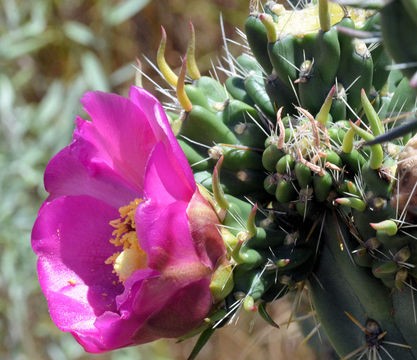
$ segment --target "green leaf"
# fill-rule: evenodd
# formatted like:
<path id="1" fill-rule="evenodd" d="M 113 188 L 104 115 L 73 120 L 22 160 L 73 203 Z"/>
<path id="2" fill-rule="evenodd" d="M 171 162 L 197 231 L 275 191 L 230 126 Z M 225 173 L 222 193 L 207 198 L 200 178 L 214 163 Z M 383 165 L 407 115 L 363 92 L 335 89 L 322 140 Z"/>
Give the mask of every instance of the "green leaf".
<path id="1" fill-rule="evenodd" d="M 83 45 L 94 45 L 97 40 L 94 35 L 92 31 L 85 25 L 81 23 L 74 21 L 67 21 L 63 26 L 64 33 L 72 40 Z"/>
<path id="2" fill-rule="evenodd" d="M 270 325 L 274 327 L 279 329 L 280 328 L 278 324 L 273 320 L 269 314 L 266 309 L 266 302 L 263 302 L 259 304 L 258 309 L 259 314 L 262 318 L 264 320 Z"/>
<path id="3" fill-rule="evenodd" d="M 201 333 L 192 351 L 187 360 L 194 360 L 197 356 L 201 350 L 213 334 L 214 333 L 216 329 L 212 327 L 210 327 Z"/>
<path id="4" fill-rule="evenodd" d="M 132 17 L 142 10 L 151 0 L 127 0 L 118 5 L 115 6 L 107 10 L 104 15 L 105 20 L 109 25 L 114 26 L 118 25 Z"/>
<path id="5" fill-rule="evenodd" d="M 3 37 L 0 42 L 0 58 L 3 58 L 9 60 L 25 55 L 38 50 L 47 45 L 54 40 L 55 37 L 53 29 L 48 31 L 45 31 L 42 35 L 36 36 L 19 41 L 15 42 L 10 41 L 4 41 Z"/>
<path id="6" fill-rule="evenodd" d="M 81 62 L 85 79 L 87 83 L 92 90 L 95 90 L 107 92 L 110 91 L 110 87 L 107 76 L 99 60 L 95 54 L 91 52 L 87 52 L 82 55 Z"/>

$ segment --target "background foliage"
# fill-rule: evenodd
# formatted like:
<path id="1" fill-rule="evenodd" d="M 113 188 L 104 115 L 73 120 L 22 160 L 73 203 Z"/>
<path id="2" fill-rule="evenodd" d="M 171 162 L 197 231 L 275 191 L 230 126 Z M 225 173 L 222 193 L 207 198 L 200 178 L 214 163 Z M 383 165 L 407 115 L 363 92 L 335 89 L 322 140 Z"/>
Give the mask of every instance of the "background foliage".
<path id="1" fill-rule="evenodd" d="M 160 37 L 160 24 L 164 25 L 168 34 L 168 61 L 177 68 L 188 43 L 188 23 L 191 19 L 195 26 L 198 40 L 197 51 L 201 71 L 205 72 L 211 67 L 210 60 L 216 58 L 222 45 L 219 23 L 219 12 L 223 14 L 227 36 L 238 39 L 234 26 L 242 26 L 248 11 L 248 1 L 230 0 L 205 1 L 173 0 L 73 0 L 69 1 L 51 0 L 0 0 L 0 323 L 0 358 L 21 360 L 126 359 L 183 359 L 191 349 L 193 341 L 173 346 L 173 341 L 161 341 L 138 348 L 125 349 L 102 355 L 87 355 L 71 336 L 58 331 L 51 321 L 36 276 L 36 259 L 30 247 L 30 232 L 39 207 L 46 196 L 43 186 L 43 172 L 49 158 L 70 141 L 76 115 L 83 114 L 78 100 L 86 90 L 112 91 L 126 95 L 129 87 L 134 81 L 134 58 L 142 59 L 144 71 L 154 77 L 155 73 L 143 59 L 143 54 L 154 61 Z M 219 331 L 200 358 L 235 359 L 238 350 L 243 350 L 242 358 L 315 358 L 314 354 L 305 347 L 297 347 L 301 338 L 294 327 L 271 335 L 271 329 L 263 326 L 249 333 L 251 319 L 242 319 L 240 328 Z M 275 312 L 277 320 L 282 320 L 288 304 L 282 303 Z M 145 87 L 153 91 L 151 83 L 145 83 Z"/>

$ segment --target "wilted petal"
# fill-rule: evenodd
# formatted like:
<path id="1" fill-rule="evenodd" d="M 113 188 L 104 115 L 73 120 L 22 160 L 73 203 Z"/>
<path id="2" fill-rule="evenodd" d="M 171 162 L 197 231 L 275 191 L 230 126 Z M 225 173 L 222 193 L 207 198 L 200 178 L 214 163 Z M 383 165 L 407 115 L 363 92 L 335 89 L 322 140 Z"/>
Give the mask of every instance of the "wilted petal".
<path id="1" fill-rule="evenodd" d="M 212 299 L 209 287 L 210 280 L 207 278 L 202 278 L 181 288 L 174 294 L 166 298 L 168 300 L 160 312 L 156 312 L 147 320 L 145 325 L 138 329 L 133 338 L 136 341 L 146 342 L 143 339 L 149 339 L 146 341 L 151 341 L 163 337 L 171 338 L 181 336 L 200 325 L 202 321 L 208 314 L 212 305 Z M 137 307 L 140 308 L 140 303 Z M 144 300 L 147 298 L 144 296 Z"/>
<path id="2" fill-rule="evenodd" d="M 188 205 L 187 212 L 188 223 L 192 238 L 197 252 L 202 262 L 206 264 L 210 264 L 210 268 L 214 269 L 219 258 L 220 258 L 225 254 L 226 250 L 224 243 L 219 231 L 218 225 L 220 221 L 215 211 L 210 203 L 201 195 L 199 191 L 196 191 L 193 196 Z"/>
<path id="3" fill-rule="evenodd" d="M 138 277 L 130 291 L 132 303 L 129 299 L 126 309 L 132 306 L 133 312 L 122 311 L 120 315 L 108 312 L 99 318 L 95 324 L 100 334 L 101 346 L 112 349 L 133 344 L 143 344 L 164 337 L 179 337 L 198 326 L 207 315 L 212 305 L 212 298 L 209 289 L 209 279 L 205 278 L 190 283 L 186 283 L 182 286 L 171 279 L 150 276 L 146 279 L 140 279 L 141 274 L 136 274 Z"/>

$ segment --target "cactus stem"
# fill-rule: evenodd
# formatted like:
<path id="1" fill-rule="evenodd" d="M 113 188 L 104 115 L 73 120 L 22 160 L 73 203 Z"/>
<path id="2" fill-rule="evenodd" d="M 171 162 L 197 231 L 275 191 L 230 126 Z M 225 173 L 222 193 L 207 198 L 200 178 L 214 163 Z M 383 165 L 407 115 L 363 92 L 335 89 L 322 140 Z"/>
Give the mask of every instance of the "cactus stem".
<path id="1" fill-rule="evenodd" d="M 393 220 L 385 220 L 378 223 L 370 223 L 370 226 L 374 229 L 378 231 L 383 231 L 387 233 L 387 235 L 392 236 L 396 234 L 398 230 L 397 225 Z"/>
<path id="2" fill-rule="evenodd" d="M 384 133 L 384 128 L 380 119 L 374 108 L 371 104 L 368 98 L 364 89 L 362 89 L 361 92 L 361 102 L 368 120 L 374 136 L 376 136 L 380 135 Z"/>
<path id="3" fill-rule="evenodd" d="M 223 161 L 224 157 L 223 154 L 217 162 L 214 168 L 212 178 L 212 185 L 214 197 L 217 204 L 222 210 L 227 210 L 230 206 L 224 194 L 224 192 L 221 186 L 220 181 L 220 171 Z"/>
<path id="4" fill-rule="evenodd" d="M 320 26 L 322 31 L 325 32 L 329 31 L 331 26 L 330 15 L 328 5 L 328 0 L 319 0 L 319 16 Z"/>
<path id="5" fill-rule="evenodd" d="M 259 205 L 255 204 L 252 209 L 248 217 L 246 226 L 247 230 L 252 237 L 257 235 L 257 228 L 255 223 L 255 219 L 258 208 L 258 206 Z"/>
<path id="6" fill-rule="evenodd" d="M 183 60 L 179 77 L 177 82 L 176 89 L 177 97 L 181 105 L 186 112 L 190 112 L 192 110 L 193 106 L 185 91 L 185 78 L 187 65 L 187 57 L 185 56 Z"/>
<path id="7" fill-rule="evenodd" d="M 328 117 L 332 103 L 333 97 L 336 90 L 336 85 L 333 85 L 326 98 L 319 112 L 316 116 L 316 120 L 320 123 L 324 125 L 326 125 L 328 118 Z"/>
<path id="8" fill-rule="evenodd" d="M 267 32 L 268 41 L 271 43 L 275 43 L 278 39 L 278 36 L 277 31 L 272 18 L 271 15 L 267 14 L 261 14 L 260 13 L 259 18 L 265 27 Z"/>
<path id="9" fill-rule="evenodd" d="M 316 123 L 316 121 L 312 115 L 306 110 L 300 107 L 296 106 L 296 109 L 306 116 L 309 120 L 311 124 L 314 138 L 314 145 L 318 148 L 320 145 L 320 139 L 318 129 Z"/>
<path id="10" fill-rule="evenodd" d="M 188 72 L 190 76 L 193 80 L 198 80 L 201 76 L 200 72 L 197 65 L 195 57 L 195 31 L 192 22 L 190 22 L 190 31 L 191 35 L 190 40 L 187 51 L 187 66 Z"/>
<path id="11" fill-rule="evenodd" d="M 370 146 L 371 152 L 371 154 L 369 162 L 369 166 L 373 169 L 375 170 L 380 168 L 382 164 L 383 160 L 383 150 L 381 144 L 377 144 L 375 145 Z M 350 124 L 356 133 L 366 141 L 370 141 L 374 139 L 374 136 L 358 126 L 351 121 L 350 120 Z"/>
<path id="12" fill-rule="evenodd" d="M 175 87 L 177 86 L 178 77 L 177 76 L 172 70 L 165 60 L 165 49 L 166 45 L 167 37 L 165 30 L 163 26 L 161 26 L 162 34 L 162 36 L 160 44 L 157 53 L 157 64 L 159 69 L 163 75 L 166 81 L 171 85 Z"/>
<path id="13" fill-rule="evenodd" d="M 284 147 L 285 143 L 285 128 L 281 118 L 281 115 L 283 108 L 282 106 L 278 111 L 277 114 L 277 122 L 279 129 L 279 135 L 278 139 L 277 146 L 278 149 L 282 149 Z"/>

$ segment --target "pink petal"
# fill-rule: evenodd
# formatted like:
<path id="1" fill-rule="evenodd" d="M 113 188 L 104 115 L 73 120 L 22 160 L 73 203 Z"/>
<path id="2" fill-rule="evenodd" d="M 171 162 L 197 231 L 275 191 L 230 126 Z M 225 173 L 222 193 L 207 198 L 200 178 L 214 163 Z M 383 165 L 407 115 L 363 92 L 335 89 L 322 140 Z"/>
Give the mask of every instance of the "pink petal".
<path id="1" fill-rule="evenodd" d="M 94 325 L 99 336 L 88 338 L 79 338 L 80 343 L 85 347 L 94 342 L 98 350 L 93 352 L 99 352 L 111 350 L 134 344 L 132 337 L 136 330 L 141 327 L 149 315 L 149 311 L 154 311 L 159 309 L 163 304 L 158 303 L 153 297 L 147 297 L 147 308 L 140 309 L 138 314 L 132 309 L 132 305 L 138 293 L 141 293 L 143 286 L 148 281 L 152 281 L 159 278 L 159 274 L 153 270 L 147 269 L 136 271 L 125 283 L 125 289 L 123 293 L 116 298 L 120 308 L 119 312 L 105 312 L 95 321 Z M 163 289 L 163 294 L 169 295 L 170 289 Z"/>
<path id="2" fill-rule="evenodd" d="M 49 201 L 61 196 L 70 195 L 88 195 L 104 201 L 114 207 L 118 208 L 129 203 L 133 199 L 141 197 L 141 189 L 133 184 L 129 184 L 116 170 L 112 168 L 107 153 L 98 147 L 98 142 L 93 140 L 90 135 L 94 132 L 94 125 L 79 118 L 77 120 L 78 125 L 75 133 L 73 142 L 52 158 L 46 169 L 44 179 L 46 189 L 50 194 Z"/>
<path id="3" fill-rule="evenodd" d="M 174 296 L 182 284 L 163 278 L 156 272 L 149 269 L 136 271 L 125 283 L 125 289 L 124 293 L 118 296 L 117 300 L 120 310 L 119 314 L 115 313 L 107 312 L 97 319 L 95 325 L 100 334 L 100 338 L 102 342 L 101 346 L 107 349 L 112 349 L 130 345 L 134 343 L 144 343 L 155 339 L 139 339 L 133 340 L 133 336 L 137 330 L 143 326 L 149 317 L 162 309 L 172 296 Z"/>
<path id="4" fill-rule="evenodd" d="M 142 88 L 131 86 L 129 97 L 146 115 L 150 119 L 155 119 L 150 123 L 157 138 L 164 143 L 166 149 L 170 149 L 174 156 L 177 160 L 185 176 L 190 184 L 195 184 L 193 174 L 187 160 L 172 131 L 170 124 L 162 107 L 158 100 L 151 94 Z"/>
<path id="5" fill-rule="evenodd" d="M 146 198 L 156 202 L 168 204 L 177 200 L 188 201 L 191 199 L 196 187 L 195 182 L 190 183 L 179 165 L 175 156 L 166 149 L 164 145 L 160 142 L 154 148 L 148 162 L 144 182 L 144 192 Z"/>
<path id="6" fill-rule="evenodd" d="M 207 278 L 202 278 L 181 288 L 173 295 L 168 298 L 168 300 L 158 313 L 156 311 L 136 333 L 132 339 L 137 343 L 142 343 L 152 341 L 162 337 L 171 338 L 182 336 L 199 326 L 210 311 L 212 304 L 212 299 L 209 287 L 210 280 Z M 147 294 L 142 298 L 148 298 Z M 137 307 L 140 308 L 140 302 Z"/>
<path id="7" fill-rule="evenodd" d="M 202 263 L 190 233 L 186 211 L 188 203 L 180 201 L 174 202 L 168 205 L 150 200 L 139 205 L 135 219 L 140 246 L 148 254 L 148 267 L 158 271 L 167 276 L 172 276 L 176 275 L 179 279 L 184 278 L 197 278 L 206 275 L 211 263 Z"/>
<path id="8" fill-rule="evenodd" d="M 116 275 L 112 273 L 112 265 L 105 264 L 105 260 L 119 249 L 109 243 L 112 230 L 109 221 L 118 217 L 118 211 L 100 200 L 85 196 L 77 197 L 61 197 L 43 206 L 38 216 L 32 232 L 32 246 L 35 252 L 39 256 L 38 265 L 38 273 L 41 286 L 48 301 L 51 316 L 55 323 L 61 330 L 82 333 L 94 332 L 93 324 L 96 318 L 106 311 L 116 311 L 115 297 L 123 291 Z"/>
<path id="9" fill-rule="evenodd" d="M 212 265 L 209 266 L 214 269 L 219 259 L 226 254 L 226 249 L 218 227 L 220 221 L 215 211 L 207 199 L 204 198 L 197 189 L 187 207 L 187 215 L 191 236 L 194 242 L 197 253 L 203 263 Z"/>
<path id="10" fill-rule="evenodd" d="M 146 343 L 164 337 L 178 337 L 187 333 L 199 325 L 207 315 L 212 305 L 212 299 L 209 287 L 209 279 L 205 278 L 189 283 L 178 283 L 173 280 L 160 277 L 150 276 L 146 279 L 143 275 L 139 274 L 134 286 L 129 290 L 131 299 L 126 307 L 132 306 L 134 312 L 121 312 L 121 315 L 109 312 L 105 313 L 97 320 L 95 324 L 100 334 L 101 346 L 107 349 L 113 349 L 129 345 Z"/>
<path id="11" fill-rule="evenodd" d="M 151 125 L 155 118 L 148 118 L 144 112 L 130 100 L 117 95 L 99 92 L 90 92 L 85 94 L 81 100 L 86 112 L 90 115 L 94 128 L 98 135 L 94 139 L 100 139 L 101 143 L 101 148 L 106 150 L 111 160 L 111 167 L 130 183 L 141 187 L 146 164 L 150 153 L 157 140 Z"/>

